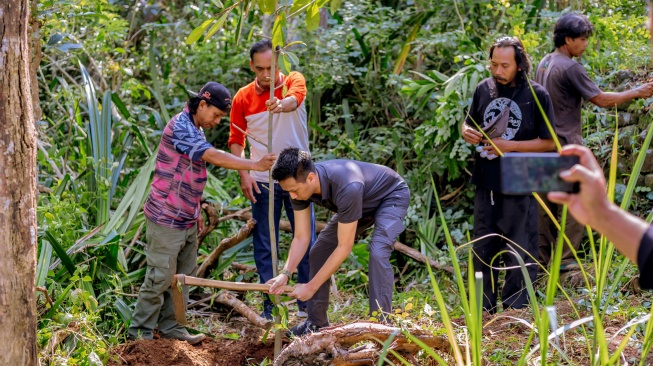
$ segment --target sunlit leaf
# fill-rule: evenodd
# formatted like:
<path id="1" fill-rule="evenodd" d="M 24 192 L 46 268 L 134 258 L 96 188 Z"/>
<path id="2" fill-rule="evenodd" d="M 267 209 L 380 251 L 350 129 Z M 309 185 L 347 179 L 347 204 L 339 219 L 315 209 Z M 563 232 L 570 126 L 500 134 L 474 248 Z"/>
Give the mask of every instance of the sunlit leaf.
<path id="1" fill-rule="evenodd" d="M 215 24 L 213 24 L 205 36 L 204 41 L 205 39 L 205 41 L 211 37 L 220 29 L 221 29 L 229 14 L 229 12 L 225 12 L 217 21 Z"/>
<path id="2" fill-rule="evenodd" d="M 287 54 L 283 53 L 281 56 L 281 59 L 279 65 L 281 70 L 283 74 L 287 75 L 290 73 L 291 69 L 291 63 Z"/>
<path id="3" fill-rule="evenodd" d="M 275 10 L 275 5 L 276 1 L 274 0 L 258 0 L 257 3 L 259 7 L 264 13 L 264 14 L 268 15 L 274 12 Z"/>
<path id="4" fill-rule="evenodd" d="M 330 5 L 330 10 L 331 14 L 333 14 L 340 8 L 342 4 L 342 0 L 331 0 Z"/>
<path id="5" fill-rule="evenodd" d="M 215 20 L 212 18 L 205 21 L 198 27 L 193 30 L 190 34 L 186 40 L 186 44 L 189 45 L 195 43 L 201 36 L 206 30 L 208 26 Z"/>
<path id="6" fill-rule="evenodd" d="M 314 3 L 308 7 L 306 14 L 306 26 L 308 31 L 310 32 L 315 30 L 319 27 L 320 21 L 319 6 L 316 4 L 318 3 Z"/>
<path id="7" fill-rule="evenodd" d="M 272 38 L 272 42 L 274 50 L 278 45 L 283 47 L 284 43 L 284 36 L 283 29 L 286 25 L 286 15 L 284 11 L 276 19 L 273 27 Z"/>
<path id="8" fill-rule="evenodd" d="M 292 6 L 290 9 L 290 14 L 292 14 L 296 12 L 311 2 L 311 0 L 296 0 L 298 1 L 294 1 Z"/>

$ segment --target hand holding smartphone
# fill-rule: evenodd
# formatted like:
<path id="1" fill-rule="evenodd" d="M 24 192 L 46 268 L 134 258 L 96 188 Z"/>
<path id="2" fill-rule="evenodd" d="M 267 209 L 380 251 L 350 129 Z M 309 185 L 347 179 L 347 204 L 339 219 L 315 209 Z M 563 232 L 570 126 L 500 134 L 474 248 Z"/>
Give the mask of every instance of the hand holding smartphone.
<path id="1" fill-rule="evenodd" d="M 506 153 L 500 158 L 501 182 L 501 193 L 509 195 L 527 195 L 533 192 L 542 193 L 557 191 L 571 193 L 579 193 L 579 183 L 566 182 L 561 179 L 559 175 L 562 171 L 567 170 L 580 162 L 578 156 L 562 156 L 557 153 Z"/>

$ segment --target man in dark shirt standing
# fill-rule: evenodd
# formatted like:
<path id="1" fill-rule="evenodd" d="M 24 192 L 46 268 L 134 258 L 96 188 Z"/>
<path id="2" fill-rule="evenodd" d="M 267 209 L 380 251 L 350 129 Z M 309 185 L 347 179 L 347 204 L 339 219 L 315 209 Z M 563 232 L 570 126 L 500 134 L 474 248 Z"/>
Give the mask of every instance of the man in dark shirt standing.
<path id="1" fill-rule="evenodd" d="M 298 284 L 291 296 L 307 302 L 308 319 L 290 330 L 295 337 L 316 331 L 329 324 L 327 313 L 329 301 L 329 281 L 352 250 L 355 236 L 371 226 L 375 226 L 369 245 L 369 279 L 370 313 L 381 310 L 386 314 L 391 312 L 394 276 L 390 260 L 396 238 L 404 229 L 404 221 L 410 200 L 409 188 L 401 176 L 388 167 L 351 160 L 332 160 L 313 164 L 309 153 L 296 148 L 286 148 L 280 155 L 272 170 L 272 176 L 290 196 L 294 211 L 295 231 L 287 261 L 280 275 L 267 282 L 271 284 L 270 293 L 281 294 L 279 287 L 288 283 L 290 273 L 297 267 L 307 250 L 310 239 L 310 202 L 314 203 L 335 212 L 331 219 L 320 233 L 309 254 L 310 270 L 310 281 L 305 284 Z"/>
<path id="2" fill-rule="evenodd" d="M 583 145 L 581 125 L 581 110 L 583 100 L 588 100 L 600 107 L 612 107 L 636 98 L 647 98 L 653 95 L 653 82 L 633 89 L 619 93 L 610 93 L 601 91 L 592 80 L 590 80 L 584 67 L 572 58 L 582 56 L 588 44 L 588 37 L 593 33 L 593 26 L 585 16 L 577 14 L 566 14 L 555 25 L 553 38 L 555 50 L 543 58 L 536 71 L 535 81 L 544 86 L 549 93 L 554 106 L 555 124 L 556 133 L 562 145 L 572 144 Z M 550 260 L 553 248 L 556 242 L 558 230 L 544 209 L 539 208 L 539 238 L 540 260 L 546 266 Z M 568 216 L 565 231 L 575 252 L 579 248 L 585 228 L 572 218 Z M 576 266 L 572 250 L 566 244 L 562 256 L 562 269 L 572 269 Z M 559 218 L 562 207 L 545 200 L 551 212 Z"/>
<path id="3" fill-rule="evenodd" d="M 462 126 L 463 137 L 469 144 L 485 143 L 476 154 L 472 182 L 476 185 L 474 209 L 474 237 L 478 238 L 490 234 L 500 234 L 517 243 L 521 248 L 513 248 L 527 265 L 531 281 L 535 280 L 537 269 L 532 258 L 537 258 L 538 253 L 537 240 L 537 202 L 532 195 L 516 196 L 500 194 L 500 177 L 499 159 L 492 158 L 503 152 L 540 152 L 554 150 L 554 143 L 528 83 L 527 76 L 530 70 L 530 62 L 520 40 L 515 37 L 502 37 L 491 46 L 489 54 L 492 77 L 481 81 L 475 91 L 468 115 Z M 496 283 L 499 271 L 490 267 L 499 265 L 492 261 L 496 254 L 509 248 L 504 240 L 496 235 L 474 242 L 474 269 L 483 273 L 483 308 L 492 313 L 496 311 L 497 299 Z M 528 304 L 528 297 L 521 269 L 507 269 L 502 294 L 503 308 L 521 308 Z M 505 113 L 509 113 L 507 127 L 501 136 L 491 139 L 495 146 L 491 145 L 476 128 L 488 126 Z M 549 95 L 542 86 L 532 82 L 532 87 L 549 120 L 553 123 L 554 119 Z M 501 255 L 506 267 L 518 267 L 519 263 L 513 255 Z"/>

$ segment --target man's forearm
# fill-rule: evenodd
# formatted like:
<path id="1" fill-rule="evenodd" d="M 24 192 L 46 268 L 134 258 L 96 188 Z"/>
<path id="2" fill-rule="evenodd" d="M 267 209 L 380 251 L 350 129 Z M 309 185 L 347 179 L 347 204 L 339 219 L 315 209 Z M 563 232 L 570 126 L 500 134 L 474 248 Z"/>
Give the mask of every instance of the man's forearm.
<path id="1" fill-rule="evenodd" d="M 616 107 L 615 106 L 629 101 L 638 97 L 638 92 L 634 89 L 618 93 L 610 92 L 602 92 L 595 97 L 590 99 L 592 103 L 602 108 Z"/>
<path id="2" fill-rule="evenodd" d="M 282 109 L 283 112 L 290 112 L 295 111 L 298 107 L 298 102 L 296 98 L 296 97 L 292 95 L 282 99 L 281 102 L 283 106 Z"/>
<path id="3" fill-rule="evenodd" d="M 255 162 L 249 159 L 244 159 L 214 148 L 211 148 L 206 151 L 201 159 L 213 165 L 222 167 L 227 169 L 240 170 L 250 170 L 254 168 Z"/>
<path id="4" fill-rule="evenodd" d="M 535 138 L 537 139 L 519 141 L 511 140 L 512 145 L 509 151 L 502 151 L 507 152 L 511 151 L 516 152 L 542 152 L 551 151 L 555 149 L 555 142 L 551 139 L 545 139 Z"/>
<path id="5" fill-rule="evenodd" d="M 292 272 L 298 267 L 306 252 L 308 248 L 310 241 L 296 237 L 292 240 L 289 251 L 288 258 L 285 265 L 284 264 L 284 269 Z"/>
<path id="6" fill-rule="evenodd" d="M 238 157 L 243 158 L 244 147 L 243 146 L 239 144 L 234 143 L 229 146 L 232 154 Z M 248 170 L 238 170 L 239 175 L 242 176 L 242 174 L 247 173 L 248 173 Z"/>
<path id="7" fill-rule="evenodd" d="M 590 216 L 588 224 L 598 232 L 604 235 L 608 240 L 614 244 L 616 248 L 628 258 L 636 264 L 639 246 L 641 240 L 649 226 L 650 225 L 640 218 L 621 210 L 616 204 L 609 203 L 605 209 L 598 210 Z"/>

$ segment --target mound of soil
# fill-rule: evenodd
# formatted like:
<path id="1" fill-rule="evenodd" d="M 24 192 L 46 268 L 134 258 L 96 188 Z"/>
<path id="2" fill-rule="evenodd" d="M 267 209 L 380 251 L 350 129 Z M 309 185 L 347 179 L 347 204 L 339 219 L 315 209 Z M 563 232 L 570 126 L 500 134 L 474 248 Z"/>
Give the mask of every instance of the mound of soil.
<path id="1" fill-rule="evenodd" d="M 265 345 L 257 338 L 234 340 L 220 338 L 216 339 L 208 338 L 197 345 L 193 346 L 184 341 L 166 339 L 142 340 L 128 342 L 116 348 L 112 360 L 106 365 L 111 366 L 149 366 L 153 365 L 160 366 L 223 366 L 230 366 L 260 364 L 266 358 L 271 362 L 274 354 L 273 341 L 268 341 Z"/>

